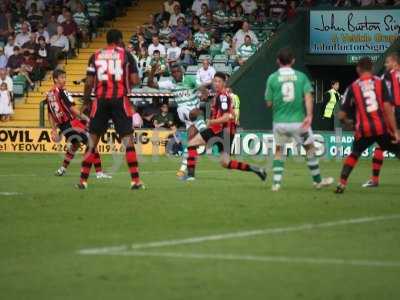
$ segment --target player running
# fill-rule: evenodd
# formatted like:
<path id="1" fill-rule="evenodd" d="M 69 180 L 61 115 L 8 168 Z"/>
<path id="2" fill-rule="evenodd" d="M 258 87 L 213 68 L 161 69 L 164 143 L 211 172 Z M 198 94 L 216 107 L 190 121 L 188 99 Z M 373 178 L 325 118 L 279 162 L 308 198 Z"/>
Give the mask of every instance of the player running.
<path id="1" fill-rule="evenodd" d="M 388 93 L 383 91 L 387 88 L 380 78 L 373 75 L 372 71 L 373 65 L 370 58 L 366 57 L 360 60 L 357 65 L 357 71 L 359 78 L 347 88 L 343 98 L 339 118 L 342 122 L 348 125 L 352 125 L 352 121 L 347 118 L 355 113 L 356 124 L 355 125 L 355 139 L 353 143 L 351 154 L 345 160 L 340 177 L 340 181 L 334 193 L 343 193 L 347 185 L 348 179 L 360 156 L 365 150 L 376 142 L 384 152 L 386 150 L 400 158 L 400 145 L 392 103 L 388 102 L 388 99 L 382 97 Z"/>
<path id="2" fill-rule="evenodd" d="M 55 176 L 62 176 L 66 174 L 66 171 L 71 161 L 82 144 L 87 145 L 88 139 L 88 135 L 85 123 L 89 121 L 89 118 L 74 107 L 75 103 L 73 99 L 65 89 L 66 79 L 66 72 L 57 68 L 52 75 L 54 83 L 54 86 L 47 94 L 48 119 L 52 128 L 51 137 L 54 142 L 60 142 L 60 136 L 58 136 L 57 129 L 58 128 L 70 144 L 65 156 L 62 166 L 55 172 Z M 99 153 L 96 151 L 94 155 L 94 163 L 96 172 L 96 176 L 98 179 L 105 178 L 111 178 L 111 176 L 105 174 L 102 170 L 101 161 Z"/>
<path id="3" fill-rule="evenodd" d="M 157 82 L 154 81 L 156 66 L 153 66 L 148 78 L 148 86 L 150 87 L 170 90 L 174 95 L 174 100 L 178 106 L 177 111 L 179 119 L 184 123 L 188 134 L 188 140 L 191 140 L 197 132 L 200 132 L 206 129 L 206 125 L 200 107 L 200 98 L 198 93 L 205 95 L 207 93 L 206 89 L 199 86 L 194 78 L 188 76 L 184 76 L 181 66 L 177 64 L 173 64 L 170 68 L 172 77 L 172 80 L 168 80 Z M 176 175 L 181 178 L 185 176 L 187 169 L 187 151 L 183 155 L 181 166 Z"/>
<path id="4" fill-rule="evenodd" d="M 273 178 L 272 191 L 276 192 L 280 190 L 282 181 L 284 166 L 284 159 L 285 145 L 293 140 L 298 144 L 305 148 L 307 165 L 310 171 L 315 188 L 319 189 L 331 185 L 334 181 L 332 177 L 322 178 L 320 174 L 319 161 L 315 154 L 314 139 L 311 126 L 313 115 L 313 89 L 309 80 L 306 75 L 292 68 L 295 61 L 294 55 L 290 49 L 284 48 L 279 51 L 277 59 L 279 69 L 268 77 L 265 98 L 268 107 L 273 109 L 273 129 L 275 144 L 275 154 L 273 162 Z"/>
<path id="5" fill-rule="evenodd" d="M 89 141 L 89 148 L 82 162 L 80 182 L 76 187 L 80 189 L 86 189 L 91 166 L 94 162 L 95 152 L 100 138 L 108 128 L 108 123 L 111 118 L 117 132 L 126 150 L 126 159 L 131 177 L 131 189 L 140 189 L 144 187 L 139 177 L 138 165 L 134 142 L 131 120 L 133 112 L 132 105 L 126 95 L 130 90 L 130 86 L 139 83 L 137 68 L 136 63 L 131 55 L 125 51 L 125 49 L 119 46 L 122 42 L 122 33 L 118 30 L 112 29 L 107 32 L 107 47 L 96 51 L 90 58 L 87 70 L 87 77 L 85 82 L 84 101 L 89 102 L 91 98 L 91 94 L 94 88 L 95 98 L 92 103 L 89 130 L 90 134 Z"/>
<path id="6" fill-rule="evenodd" d="M 265 170 L 230 158 L 231 150 L 231 146 L 236 130 L 235 117 L 233 103 L 229 92 L 226 88 L 226 74 L 219 72 L 214 75 L 213 83 L 216 94 L 213 100 L 211 111 L 211 118 L 207 121 L 208 128 L 196 134 L 188 143 L 188 175 L 183 179 L 190 181 L 195 179 L 195 173 L 196 161 L 198 154 L 196 149 L 199 146 L 208 144 L 210 146 L 216 144 L 220 151 L 220 162 L 223 168 L 255 173 L 261 180 L 265 181 L 267 176 Z"/>
<path id="7" fill-rule="evenodd" d="M 385 65 L 386 71 L 382 78 L 384 86 L 383 91 L 383 99 L 391 102 L 395 107 L 395 112 L 397 127 L 400 127 L 400 56 L 396 53 L 390 53 L 385 60 Z M 372 176 L 367 182 L 362 185 L 364 187 L 378 187 L 379 183 L 380 170 L 381 170 L 383 163 L 384 156 L 384 152 L 379 146 L 374 149 L 372 164 Z"/>

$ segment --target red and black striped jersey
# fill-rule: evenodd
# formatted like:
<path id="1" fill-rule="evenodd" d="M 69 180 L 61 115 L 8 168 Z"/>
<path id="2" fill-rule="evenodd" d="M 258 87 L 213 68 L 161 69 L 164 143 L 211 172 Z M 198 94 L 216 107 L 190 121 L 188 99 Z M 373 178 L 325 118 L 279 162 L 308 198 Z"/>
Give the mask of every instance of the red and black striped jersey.
<path id="1" fill-rule="evenodd" d="M 125 49 L 117 46 L 110 46 L 106 48 L 98 50 L 90 57 L 87 71 L 87 75 L 95 76 L 95 94 L 97 99 L 119 99 L 124 97 L 131 89 L 130 79 L 130 75 L 138 72 L 135 60 Z"/>
<path id="2" fill-rule="evenodd" d="M 344 94 L 341 106 L 341 110 L 349 114 L 355 114 L 355 118 L 356 124 L 355 128 L 356 132 L 356 137 L 369 137 L 382 135 L 388 133 L 388 127 L 384 116 L 382 90 L 382 82 L 380 78 L 375 76 L 364 76 L 361 77 L 349 86 Z"/>
<path id="3" fill-rule="evenodd" d="M 48 111 L 57 125 L 60 125 L 71 121 L 75 119 L 75 116 L 71 109 L 71 106 L 75 105 L 74 101 L 71 95 L 66 91 L 57 87 L 53 87 L 47 94 L 47 100 L 46 98 L 47 103 Z"/>
<path id="4" fill-rule="evenodd" d="M 382 78 L 383 82 L 383 97 L 384 101 L 387 101 L 391 103 L 397 107 L 400 107 L 400 70 L 391 70 L 393 71 L 386 72 L 383 76 Z"/>
<path id="5" fill-rule="evenodd" d="M 215 95 L 211 108 L 211 119 L 216 119 L 222 117 L 225 113 L 229 113 L 234 114 L 233 102 L 229 92 L 225 90 L 224 91 Z M 222 124 L 215 124 L 210 127 L 212 131 L 216 134 L 221 133 L 225 128 L 229 129 L 229 134 L 234 134 L 236 130 L 236 125 L 234 117 L 233 119 L 227 122 Z"/>

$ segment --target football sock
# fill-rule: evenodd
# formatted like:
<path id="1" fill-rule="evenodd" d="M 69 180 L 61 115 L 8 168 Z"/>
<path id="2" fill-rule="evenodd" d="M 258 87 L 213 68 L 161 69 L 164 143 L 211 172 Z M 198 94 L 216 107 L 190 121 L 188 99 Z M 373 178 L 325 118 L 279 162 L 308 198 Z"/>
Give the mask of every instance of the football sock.
<path id="1" fill-rule="evenodd" d="M 180 166 L 180 171 L 185 172 L 186 172 L 188 163 L 187 158 L 188 160 L 188 153 L 186 152 L 184 152 L 182 157 L 181 168 Z"/>
<path id="2" fill-rule="evenodd" d="M 235 160 L 230 160 L 228 164 L 228 169 L 244 171 L 255 171 L 255 169 L 252 169 L 250 165 L 246 163 L 237 161 Z"/>
<path id="3" fill-rule="evenodd" d="M 64 158 L 63 165 L 64 169 L 67 169 L 71 161 L 74 157 L 75 154 L 79 147 L 79 145 L 73 144 L 72 144 L 70 148 L 67 151 Z"/>
<path id="4" fill-rule="evenodd" d="M 87 150 L 84 156 L 81 166 L 81 170 L 80 181 L 81 183 L 86 182 L 87 182 L 90 172 L 91 166 L 93 162 L 93 155 L 94 157 L 93 151 L 90 151 L 90 152 Z"/>
<path id="5" fill-rule="evenodd" d="M 341 173 L 340 180 L 340 184 L 345 185 L 343 186 L 347 185 L 348 178 L 350 175 L 353 169 L 356 165 L 359 157 L 355 154 L 353 153 L 351 153 L 345 160 Z"/>
<path id="6" fill-rule="evenodd" d="M 134 146 L 127 146 L 126 149 L 126 159 L 128 166 L 130 175 L 131 175 L 132 182 L 136 183 L 140 183 L 139 175 L 137 158 Z"/>
<path id="7" fill-rule="evenodd" d="M 101 173 L 102 171 L 102 167 L 100 155 L 98 151 L 96 150 L 93 155 L 94 155 L 93 157 L 94 161 L 93 161 L 96 173 Z"/>
<path id="8" fill-rule="evenodd" d="M 283 173 L 284 169 L 284 161 L 282 160 L 278 160 L 274 159 L 273 162 L 273 184 L 281 184 L 282 180 Z"/>
<path id="9" fill-rule="evenodd" d="M 379 183 L 380 170 L 381 170 L 383 164 L 384 154 L 383 156 L 383 151 L 381 148 L 377 147 L 374 152 L 372 163 L 373 161 L 372 168 L 372 176 L 371 178 L 374 183 Z"/>
<path id="10" fill-rule="evenodd" d="M 195 175 L 196 160 L 198 155 L 196 147 L 190 146 L 192 147 L 188 147 L 188 160 L 187 158 L 188 176 L 190 177 L 194 177 Z"/>
<path id="11" fill-rule="evenodd" d="M 319 183 L 322 181 L 320 173 L 319 162 L 318 158 L 313 155 L 306 158 L 307 162 L 307 165 L 310 171 L 313 180 L 314 181 L 312 182 Z"/>

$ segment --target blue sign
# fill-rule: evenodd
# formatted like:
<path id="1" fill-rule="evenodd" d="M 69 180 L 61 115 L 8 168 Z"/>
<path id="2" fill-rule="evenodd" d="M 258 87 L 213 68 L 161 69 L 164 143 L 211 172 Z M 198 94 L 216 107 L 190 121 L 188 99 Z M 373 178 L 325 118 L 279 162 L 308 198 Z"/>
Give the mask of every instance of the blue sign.
<path id="1" fill-rule="evenodd" d="M 400 31 L 400 9 L 393 9 L 389 10 L 310 10 L 309 37 L 309 52 L 313 54 L 377 54 L 384 53 L 389 46 L 399 37 Z"/>

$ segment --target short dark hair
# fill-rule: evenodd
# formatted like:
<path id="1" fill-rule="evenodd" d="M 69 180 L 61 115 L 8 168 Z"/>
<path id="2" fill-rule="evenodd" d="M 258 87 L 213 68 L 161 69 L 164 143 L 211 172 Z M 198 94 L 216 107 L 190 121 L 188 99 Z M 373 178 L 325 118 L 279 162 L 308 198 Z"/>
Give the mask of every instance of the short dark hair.
<path id="1" fill-rule="evenodd" d="M 227 79 L 226 74 L 222 72 L 216 72 L 214 76 L 214 78 L 216 77 L 221 79 L 225 82 Z"/>
<path id="2" fill-rule="evenodd" d="M 371 72 L 373 68 L 373 63 L 370 57 L 362 57 L 357 64 L 358 69 L 363 72 Z"/>
<path id="3" fill-rule="evenodd" d="M 181 70 L 182 70 L 180 65 L 177 63 L 172 63 L 170 66 L 171 71 L 173 69 L 177 69 L 177 68 Z"/>
<path id="4" fill-rule="evenodd" d="M 289 48 L 283 48 L 279 50 L 277 57 L 279 61 L 282 65 L 287 65 L 291 64 L 294 59 L 294 55 L 291 49 Z"/>
<path id="5" fill-rule="evenodd" d="M 116 29 L 111 29 L 107 32 L 106 39 L 108 44 L 118 44 L 122 41 L 123 37 L 122 33 L 120 30 Z"/>
<path id="6" fill-rule="evenodd" d="M 336 85 L 334 84 L 339 83 L 339 80 L 331 80 L 331 83 L 330 81 L 331 86 Z"/>
<path id="7" fill-rule="evenodd" d="M 52 74 L 52 76 L 53 80 L 58 79 L 59 76 L 64 75 L 67 73 L 64 70 L 60 69 L 55 69 Z"/>
<path id="8" fill-rule="evenodd" d="M 155 54 L 160 54 L 160 51 L 158 50 L 154 50 L 153 52 L 153 56 Z"/>
<path id="9" fill-rule="evenodd" d="M 40 40 L 45 41 L 45 37 L 43 36 L 39 36 L 38 39 L 38 41 L 42 41 Z"/>

